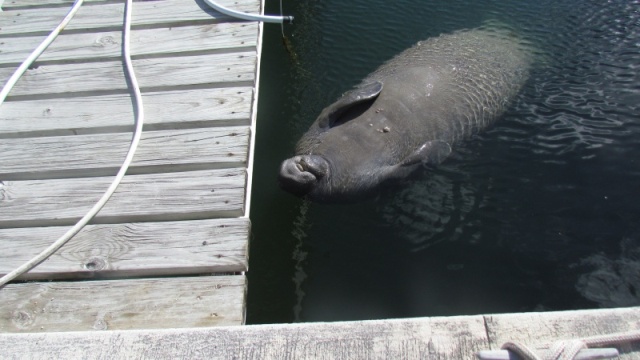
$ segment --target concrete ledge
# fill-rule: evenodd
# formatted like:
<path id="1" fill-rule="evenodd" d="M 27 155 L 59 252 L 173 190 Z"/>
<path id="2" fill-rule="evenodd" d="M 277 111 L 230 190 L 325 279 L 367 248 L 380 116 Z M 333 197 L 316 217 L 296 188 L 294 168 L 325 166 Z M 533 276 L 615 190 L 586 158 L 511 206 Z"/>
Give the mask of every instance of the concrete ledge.
<path id="1" fill-rule="evenodd" d="M 291 324 L 203 328 L 121 331 L 12 334 L 0 334 L 0 347 L 8 358 L 39 358 L 90 359 L 94 358 L 215 359 L 473 359 L 478 350 L 498 349 L 506 340 L 519 341 L 532 345 L 563 339 L 578 338 L 640 329 L 640 307 L 617 309 L 514 314 L 423 318 L 350 322 Z M 621 359 L 640 359 L 640 343 L 620 346 Z"/>

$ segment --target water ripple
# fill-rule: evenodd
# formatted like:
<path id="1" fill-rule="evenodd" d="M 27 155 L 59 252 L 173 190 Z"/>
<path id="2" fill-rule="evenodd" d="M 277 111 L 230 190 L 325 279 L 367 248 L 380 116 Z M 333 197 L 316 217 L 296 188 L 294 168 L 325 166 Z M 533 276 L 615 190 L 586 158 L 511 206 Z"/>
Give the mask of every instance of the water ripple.
<path id="1" fill-rule="evenodd" d="M 535 61 L 529 80 L 506 114 L 492 128 L 463 145 L 439 169 L 425 169 L 396 189 L 367 204 L 356 207 L 309 206 L 303 240 L 284 239 L 270 219 L 288 217 L 292 210 L 279 202 L 286 195 L 274 189 L 265 190 L 279 197 L 271 203 L 254 205 L 268 221 L 256 221 L 255 232 L 260 241 L 302 244 L 293 250 L 299 277 L 293 290 L 306 296 L 295 304 L 295 314 L 305 320 L 346 319 L 354 316 L 339 317 L 340 309 L 351 309 L 365 318 L 443 315 L 547 309 L 559 310 L 593 306 L 616 306 L 618 297 L 627 305 L 640 303 L 627 292 L 601 297 L 593 295 L 602 289 L 598 270 L 638 269 L 628 263 L 633 260 L 616 249 L 640 220 L 640 45 L 640 2 L 636 0 L 418 0 L 310 0 L 294 3 L 297 25 L 288 28 L 299 62 L 291 67 L 288 81 L 260 84 L 275 88 L 261 91 L 260 104 L 282 104 L 277 113 L 263 114 L 259 124 L 276 134 L 290 133 L 288 152 L 322 109 L 388 59 L 421 39 L 494 21 L 513 27 L 535 51 Z M 274 178 L 275 168 L 270 173 L 256 174 L 255 192 L 261 192 L 260 178 Z M 275 164 L 291 154 L 281 151 L 273 155 Z M 271 139 L 266 151 L 284 148 Z M 618 284 L 636 283 L 638 277 L 619 279 Z M 264 61 L 262 74 L 269 74 L 269 64 Z M 474 299 L 474 303 L 464 305 L 461 299 Z M 294 219 L 291 230 L 300 229 Z"/>

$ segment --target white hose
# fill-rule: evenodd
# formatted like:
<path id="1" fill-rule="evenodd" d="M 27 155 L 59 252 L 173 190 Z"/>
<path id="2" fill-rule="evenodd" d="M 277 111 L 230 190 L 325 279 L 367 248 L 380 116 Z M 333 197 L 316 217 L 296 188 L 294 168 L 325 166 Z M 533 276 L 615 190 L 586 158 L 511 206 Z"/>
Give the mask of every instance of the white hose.
<path id="1" fill-rule="evenodd" d="M 0 93 L 0 106 L 4 101 L 8 94 L 20 78 L 28 68 L 46 49 L 66 26 L 74 16 L 82 4 L 84 0 L 76 0 L 66 16 L 61 22 L 49 35 L 27 58 L 16 70 L 7 82 Z"/>
<path id="2" fill-rule="evenodd" d="M 293 16 L 283 16 L 261 15 L 252 14 L 244 13 L 226 8 L 218 4 L 213 0 L 204 0 L 205 3 L 215 10 L 226 15 L 244 20 L 253 21 L 258 21 L 270 23 L 282 23 L 285 21 L 293 22 Z"/>
<path id="3" fill-rule="evenodd" d="M 126 71 L 133 89 L 137 111 L 136 118 L 136 128 L 126 157 L 121 167 L 116 176 L 107 190 L 100 199 L 89 211 L 89 212 L 61 237 L 41 253 L 19 267 L 4 276 L 0 280 L 0 287 L 31 269 L 35 266 L 49 257 L 82 229 L 103 207 L 115 191 L 126 173 L 131 163 L 140 140 L 144 118 L 144 113 L 141 94 L 137 80 L 134 73 L 130 55 L 130 36 L 131 18 L 132 0 L 126 0 L 125 17 L 123 33 L 123 56 L 126 67 Z M 68 22 L 75 13 L 83 0 L 76 0 L 69 14 L 58 27 L 52 32 L 55 36 L 50 35 L 45 41 L 51 42 Z M 27 60 L 35 61 L 39 54 L 34 57 L 30 56 Z M 27 68 L 31 65 L 28 63 L 23 67 Z M 2 92 L 5 93 L 6 85 Z M 47 44 L 42 50 L 46 49 Z M 21 66 L 16 72 L 20 71 Z M 9 87 L 6 93 L 10 91 Z"/>

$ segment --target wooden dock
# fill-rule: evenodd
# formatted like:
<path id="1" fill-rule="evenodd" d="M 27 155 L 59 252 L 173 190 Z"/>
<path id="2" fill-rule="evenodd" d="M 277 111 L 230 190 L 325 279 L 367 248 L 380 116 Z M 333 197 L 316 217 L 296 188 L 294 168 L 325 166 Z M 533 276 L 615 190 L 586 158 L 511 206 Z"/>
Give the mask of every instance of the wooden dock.
<path id="1" fill-rule="evenodd" d="M 331 323 L 236 326 L 244 323 L 251 174 L 262 34 L 262 24 L 236 21 L 208 9 L 201 0 L 148 0 L 134 2 L 131 52 L 143 95 L 146 117 L 142 142 L 125 181 L 97 218 L 57 253 L 21 278 L 30 282 L 17 282 L 0 289 L 0 358 L 23 359 L 153 358 L 226 359 L 474 359 L 479 350 L 499 349 L 505 341 L 519 341 L 532 346 L 553 341 L 640 329 L 640 308 L 543 313 L 491 315 Z M 0 273 L 7 273 L 47 247 L 81 217 L 103 193 L 125 156 L 133 128 L 134 112 L 121 60 L 123 3 L 115 0 L 87 0 L 71 24 L 21 80 L 0 109 Z M 64 16 L 73 0 L 5 0 L 0 15 L 0 78 L 6 80 L 13 70 Z M 220 0 L 221 5 L 258 14 L 263 7 L 262 0 Z M 618 346 L 623 360 L 640 359 L 640 343 Z"/>
<path id="2" fill-rule="evenodd" d="M 93 221 L 57 253 L 19 279 L 35 281 L 11 283 L 0 290 L 0 333 L 199 327 L 244 324 L 245 302 L 251 175 L 262 30 L 260 23 L 237 21 L 208 8 L 201 0 L 134 1 L 131 42 L 133 65 L 141 87 L 146 115 L 142 140 L 131 167 L 116 193 Z M 0 109 L 0 274 L 6 274 L 47 247 L 84 215 L 105 191 L 126 155 L 134 125 L 133 102 L 121 61 L 124 1 L 87 0 L 63 33 L 20 80 Z M 5 0 L 0 15 L 0 78 L 3 82 L 65 15 L 73 0 Z M 242 11 L 261 13 L 262 0 L 221 0 L 220 4 Z"/>
<path id="3" fill-rule="evenodd" d="M 385 359 L 474 360 L 478 351 L 499 349 L 507 341 L 517 341 L 537 349 L 539 345 L 565 340 L 640 329 L 640 308 L 469 316 L 326 323 L 288 324 L 181 329 L 51 333 L 6 334 L 0 337 L 0 347 L 7 359 L 254 359 L 258 360 L 301 359 Z M 620 353 L 620 360 L 640 360 L 640 344 L 636 342 L 615 346 Z"/>

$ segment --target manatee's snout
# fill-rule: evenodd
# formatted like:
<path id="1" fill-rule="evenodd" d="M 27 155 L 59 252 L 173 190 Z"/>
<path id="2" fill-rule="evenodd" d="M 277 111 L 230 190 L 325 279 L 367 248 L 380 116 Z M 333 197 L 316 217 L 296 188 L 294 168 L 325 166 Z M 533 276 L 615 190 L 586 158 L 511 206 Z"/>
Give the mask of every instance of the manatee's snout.
<path id="1" fill-rule="evenodd" d="M 298 155 L 284 161 L 280 167 L 279 178 L 280 186 L 285 190 L 299 196 L 302 196 L 308 193 L 315 187 L 319 180 L 327 176 L 329 171 L 329 166 L 326 159 L 317 155 Z"/>

